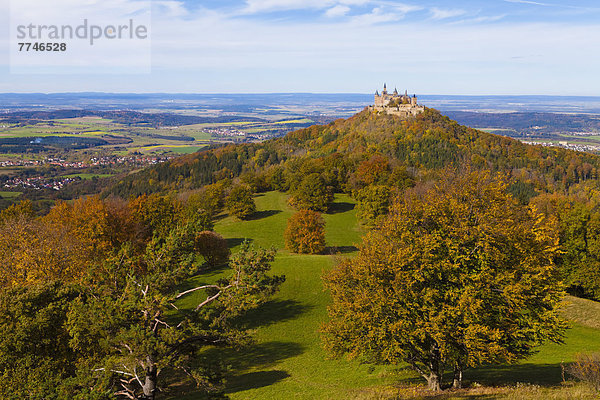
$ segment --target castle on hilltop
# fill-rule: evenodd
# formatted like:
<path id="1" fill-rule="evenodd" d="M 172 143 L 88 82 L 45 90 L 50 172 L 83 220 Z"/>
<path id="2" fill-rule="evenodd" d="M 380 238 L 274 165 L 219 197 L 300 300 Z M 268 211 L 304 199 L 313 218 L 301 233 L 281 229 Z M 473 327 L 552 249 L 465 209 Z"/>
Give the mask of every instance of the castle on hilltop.
<path id="1" fill-rule="evenodd" d="M 418 105 L 416 95 L 409 97 L 407 90 L 404 95 L 400 95 L 396 88 L 392 94 L 388 93 L 386 83 L 381 94 L 376 90 L 375 96 L 374 105 L 369 107 L 369 110 L 385 112 L 389 114 L 404 117 L 415 116 L 425 111 L 425 107 Z"/>

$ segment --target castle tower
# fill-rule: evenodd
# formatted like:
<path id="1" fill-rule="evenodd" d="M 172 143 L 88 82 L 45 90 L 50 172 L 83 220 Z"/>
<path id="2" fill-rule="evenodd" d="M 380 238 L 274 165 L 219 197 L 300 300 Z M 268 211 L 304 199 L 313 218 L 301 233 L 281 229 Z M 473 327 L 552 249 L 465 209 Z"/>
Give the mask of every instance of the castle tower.
<path id="1" fill-rule="evenodd" d="M 377 90 L 374 97 L 374 106 L 370 106 L 369 109 L 375 112 L 381 113 L 385 113 L 403 118 L 407 118 L 421 114 L 425 111 L 425 107 L 418 104 L 418 100 L 416 94 L 411 97 L 408 93 L 407 89 L 403 95 L 399 95 L 397 88 L 394 88 L 393 93 L 388 93 L 387 84 L 384 83 L 382 92 L 381 93 Z"/>

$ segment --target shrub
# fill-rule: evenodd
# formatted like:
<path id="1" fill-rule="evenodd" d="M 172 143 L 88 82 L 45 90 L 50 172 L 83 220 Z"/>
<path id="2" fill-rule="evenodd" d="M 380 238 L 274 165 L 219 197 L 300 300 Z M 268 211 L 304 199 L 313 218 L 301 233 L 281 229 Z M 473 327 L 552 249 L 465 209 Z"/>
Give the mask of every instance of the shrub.
<path id="1" fill-rule="evenodd" d="M 226 263 L 230 255 L 229 249 L 227 245 L 227 241 L 220 235 L 211 231 L 204 231 L 197 234 L 195 240 L 195 248 L 204 258 L 208 266 L 214 266 Z"/>
<path id="2" fill-rule="evenodd" d="M 578 355 L 575 362 L 569 365 L 566 369 L 567 373 L 580 380 L 589 383 L 594 387 L 596 391 L 600 391 L 600 353 L 595 353 L 593 354 L 582 354 Z"/>
<path id="3" fill-rule="evenodd" d="M 309 210 L 302 210 L 292 216 L 288 221 L 287 228 L 285 232 L 285 238 L 286 248 L 291 251 L 296 253 L 313 254 L 317 254 L 323 252 L 325 248 L 325 223 L 320 213 Z"/>

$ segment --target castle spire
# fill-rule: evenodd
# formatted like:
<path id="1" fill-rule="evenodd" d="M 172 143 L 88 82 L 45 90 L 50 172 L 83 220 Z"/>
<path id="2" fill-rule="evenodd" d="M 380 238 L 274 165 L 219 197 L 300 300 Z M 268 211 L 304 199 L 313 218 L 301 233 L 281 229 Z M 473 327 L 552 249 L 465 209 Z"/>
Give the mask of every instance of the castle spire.
<path id="1" fill-rule="evenodd" d="M 398 95 L 398 92 L 396 87 L 394 90 L 394 95 Z"/>

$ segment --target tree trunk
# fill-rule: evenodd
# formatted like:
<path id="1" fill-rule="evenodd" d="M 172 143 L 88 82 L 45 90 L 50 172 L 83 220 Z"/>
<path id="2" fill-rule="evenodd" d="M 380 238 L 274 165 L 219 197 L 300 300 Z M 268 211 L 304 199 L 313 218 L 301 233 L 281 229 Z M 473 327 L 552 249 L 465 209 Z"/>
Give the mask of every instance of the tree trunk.
<path id="1" fill-rule="evenodd" d="M 441 357 L 438 346 L 434 343 L 431 349 L 429 364 L 429 374 L 426 378 L 428 383 L 428 389 L 434 391 L 438 391 L 442 390 L 443 373 L 443 369 Z"/>
<path id="2" fill-rule="evenodd" d="M 145 370 L 146 375 L 145 378 L 144 383 L 142 387 L 143 395 L 142 399 L 147 400 L 155 400 L 155 393 L 157 389 L 157 370 L 155 365 L 152 359 L 148 358 L 148 365 Z"/>
<path id="3" fill-rule="evenodd" d="M 441 389 L 441 377 L 438 373 L 434 372 L 431 372 L 429 376 L 426 377 L 428 384 L 428 389 L 434 391 L 440 391 Z"/>
<path id="4" fill-rule="evenodd" d="M 463 372 L 462 367 L 461 365 L 457 363 L 454 368 L 454 374 L 452 387 L 455 389 L 461 389 L 462 387 L 462 382 Z"/>

